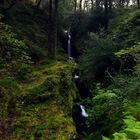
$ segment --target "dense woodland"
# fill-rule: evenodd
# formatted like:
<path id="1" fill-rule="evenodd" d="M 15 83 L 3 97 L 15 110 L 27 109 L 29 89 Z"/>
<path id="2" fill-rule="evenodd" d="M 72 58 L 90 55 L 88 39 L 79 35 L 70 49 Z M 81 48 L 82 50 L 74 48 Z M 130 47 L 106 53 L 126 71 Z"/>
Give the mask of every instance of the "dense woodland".
<path id="1" fill-rule="evenodd" d="M 140 0 L 0 0 L 0 140 L 140 140 L 140 49 Z M 69 46 L 71 50 L 71 55 L 69 55 Z M 84 109 L 86 116 L 82 115 Z"/>

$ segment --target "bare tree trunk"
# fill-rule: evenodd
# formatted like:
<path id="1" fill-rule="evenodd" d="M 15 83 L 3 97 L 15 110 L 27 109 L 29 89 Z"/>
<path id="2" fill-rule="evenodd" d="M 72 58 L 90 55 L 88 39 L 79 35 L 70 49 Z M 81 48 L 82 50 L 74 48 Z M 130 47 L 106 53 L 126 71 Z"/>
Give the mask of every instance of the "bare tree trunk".
<path id="1" fill-rule="evenodd" d="M 58 24 L 58 0 L 55 0 L 55 8 L 54 13 L 55 11 L 54 16 L 55 20 L 54 27 L 54 40 L 55 38 L 54 42 L 53 53 L 54 58 L 56 55 L 57 44 L 57 40 L 58 36 L 57 38 Z"/>
<path id="2" fill-rule="evenodd" d="M 95 4 L 96 2 L 96 10 L 98 10 L 100 6 L 100 1 L 98 0 L 96 0 Z"/>
<path id="3" fill-rule="evenodd" d="M 48 48 L 48 52 L 49 54 L 47 55 L 52 56 L 53 52 L 52 47 L 53 49 L 53 35 L 52 37 L 53 31 L 53 16 L 52 11 L 53 13 L 52 8 L 53 7 L 52 4 L 53 4 L 52 1 L 53 0 L 49 0 L 49 27 L 48 40 L 49 47 Z"/>
<path id="4" fill-rule="evenodd" d="M 87 12 L 89 8 L 88 5 L 88 0 L 85 0 L 85 4 L 86 10 Z"/>
<path id="5" fill-rule="evenodd" d="M 82 11 L 82 0 L 80 0 L 79 3 L 79 10 Z"/>
<path id="6" fill-rule="evenodd" d="M 118 5 L 120 7 L 122 7 L 122 0 L 119 0 Z"/>
<path id="7" fill-rule="evenodd" d="M 76 12 L 77 6 L 77 0 L 74 0 L 74 12 Z"/>
<path id="8" fill-rule="evenodd" d="M 86 8 L 86 1 L 84 1 L 84 5 L 83 9 L 85 12 Z"/>
<path id="9" fill-rule="evenodd" d="M 92 12 L 94 8 L 94 2 L 95 1 L 91 0 L 91 8 Z"/>
<path id="10" fill-rule="evenodd" d="M 108 29 L 108 19 L 109 21 L 108 16 L 108 0 L 106 0 L 104 1 L 105 11 L 105 29 L 106 33 Z"/>
<path id="11" fill-rule="evenodd" d="M 48 35 L 49 49 L 48 47 L 49 56 L 55 58 L 56 54 L 57 42 L 57 30 L 58 18 L 57 20 L 58 16 L 58 0 L 54 0 L 53 2 L 53 0 L 49 0 L 49 31 Z M 54 8 L 53 6 L 54 3 Z"/>
<path id="12" fill-rule="evenodd" d="M 112 9 L 112 0 L 109 0 L 109 10 L 111 13 Z"/>
<path id="13" fill-rule="evenodd" d="M 137 0 L 137 5 L 139 9 L 140 7 L 140 0 Z"/>

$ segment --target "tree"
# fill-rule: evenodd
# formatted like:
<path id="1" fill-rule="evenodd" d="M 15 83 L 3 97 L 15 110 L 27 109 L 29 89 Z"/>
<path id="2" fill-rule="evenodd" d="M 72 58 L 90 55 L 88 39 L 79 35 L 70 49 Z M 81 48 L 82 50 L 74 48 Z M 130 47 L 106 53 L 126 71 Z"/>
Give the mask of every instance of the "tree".
<path id="1" fill-rule="evenodd" d="M 79 10 L 82 11 L 82 0 L 80 0 L 79 3 Z"/>
<path id="2" fill-rule="evenodd" d="M 74 0 L 74 12 L 76 12 L 77 6 L 77 0 Z"/>
<path id="3" fill-rule="evenodd" d="M 54 26 L 54 37 L 55 35 L 54 39 L 55 37 L 53 50 L 54 55 L 53 53 L 54 57 L 56 55 L 57 41 L 57 37 L 58 23 L 58 0 L 55 0 L 55 7 L 54 14 L 55 12 L 54 16 L 55 14 L 54 19 L 55 17 L 54 21 L 55 19 L 54 23 L 55 21 Z"/>
<path id="4" fill-rule="evenodd" d="M 49 49 L 48 48 L 49 52 L 49 56 L 54 57 L 56 56 L 57 40 L 57 30 L 58 18 L 57 20 L 58 16 L 58 0 L 53 0 L 55 1 L 49 0 L 49 31 L 48 35 Z M 53 7 L 54 4 L 54 9 Z"/>
<path id="5" fill-rule="evenodd" d="M 108 27 L 108 19 L 109 21 L 108 14 L 108 0 L 106 0 L 104 1 L 105 13 L 105 31 L 107 31 Z"/>
<path id="6" fill-rule="evenodd" d="M 95 2 L 96 6 L 96 10 L 99 9 L 100 5 L 100 0 L 96 0 Z"/>
<path id="7" fill-rule="evenodd" d="M 139 9 L 140 7 L 140 0 L 137 0 L 137 5 Z"/>
<path id="8" fill-rule="evenodd" d="M 52 34 L 53 31 L 53 27 L 52 23 L 53 25 L 52 12 L 52 0 L 49 0 L 49 27 L 48 40 L 49 46 L 48 50 L 49 52 L 49 56 L 53 55 L 52 54 L 52 50 L 53 44 L 52 43 L 53 41 L 52 37 L 53 39 Z"/>
<path id="9" fill-rule="evenodd" d="M 112 11 L 112 0 L 109 0 L 109 11 Z"/>
<path id="10" fill-rule="evenodd" d="M 95 1 L 91 0 L 91 6 L 92 12 L 94 7 L 94 2 Z"/>

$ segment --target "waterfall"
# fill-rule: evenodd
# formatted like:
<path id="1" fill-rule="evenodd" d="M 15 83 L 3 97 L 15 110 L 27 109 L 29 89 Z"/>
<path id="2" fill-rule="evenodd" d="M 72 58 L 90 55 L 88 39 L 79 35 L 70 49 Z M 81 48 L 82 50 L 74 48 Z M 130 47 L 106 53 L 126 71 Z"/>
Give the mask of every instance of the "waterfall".
<path id="1" fill-rule="evenodd" d="M 84 117 L 88 117 L 88 115 L 85 110 L 85 107 L 82 105 L 80 105 L 81 111 L 82 109 L 81 115 Z"/>
<path id="2" fill-rule="evenodd" d="M 72 59 L 71 52 L 71 35 L 69 31 L 68 34 L 68 56 L 71 60 Z"/>
<path id="3" fill-rule="evenodd" d="M 75 74 L 74 79 L 79 79 L 79 76 Z"/>

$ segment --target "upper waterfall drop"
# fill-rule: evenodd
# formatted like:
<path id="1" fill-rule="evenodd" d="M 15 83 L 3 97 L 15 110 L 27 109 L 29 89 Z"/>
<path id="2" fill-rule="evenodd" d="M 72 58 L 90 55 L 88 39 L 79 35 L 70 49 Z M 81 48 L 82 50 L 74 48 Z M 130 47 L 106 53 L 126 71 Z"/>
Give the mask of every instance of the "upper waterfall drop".
<path id="1" fill-rule="evenodd" d="M 82 109 L 81 115 L 84 117 L 88 117 L 88 115 L 86 111 L 85 112 L 85 107 L 82 105 L 80 105 L 81 111 Z"/>
<path id="2" fill-rule="evenodd" d="M 68 32 L 68 57 L 71 59 L 73 59 L 71 53 L 71 34 L 72 33 Z"/>

